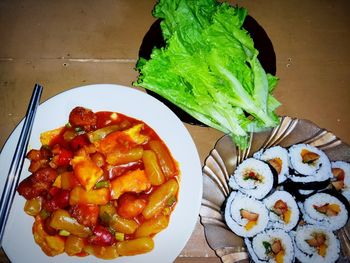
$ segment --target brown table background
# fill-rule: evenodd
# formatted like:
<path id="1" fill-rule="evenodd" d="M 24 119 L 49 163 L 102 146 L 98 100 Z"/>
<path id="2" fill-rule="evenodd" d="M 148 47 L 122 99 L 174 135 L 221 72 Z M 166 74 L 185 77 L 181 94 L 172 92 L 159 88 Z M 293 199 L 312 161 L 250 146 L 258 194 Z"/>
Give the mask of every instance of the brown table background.
<path id="1" fill-rule="evenodd" d="M 111 83 L 129 86 L 137 77 L 134 67 L 138 57 L 138 50 L 144 35 L 155 20 L 150 14 L 156 0 L 63 0 L 59 1 L 33 0 L 0 0 L 0 147 L 2 147 L 13 129 L 24 116 L 34 83 L 39 83 L 44 86 L 43 101 L 61 92 L 77 86 L 98 83 Z M 274 46 L 277 59 L 277 75 L 281 79 L 274 95 L 284 104 L 278 109 L 277 114 L 308 119 L 334 133 L 343 141 L 350 144 L 350 48 L 350 1 L 346 0 L 292 0 L 288 1 L 270 0 L 262 0 L 246 1 L 229 1 L 247 8 L 251 16 L 255 18 L 268 34 Z M 207 246 L 202 227 L 199 222 L 188 243 L 175 262 L 220 262 L 213 251 Z M 223 134 L 210 128 L 200 127 L 186 124 L 196 144 L 202 163 L 214 144 Z M 8 262 L 3 254 L 0 254 L 0 262 Z"/>

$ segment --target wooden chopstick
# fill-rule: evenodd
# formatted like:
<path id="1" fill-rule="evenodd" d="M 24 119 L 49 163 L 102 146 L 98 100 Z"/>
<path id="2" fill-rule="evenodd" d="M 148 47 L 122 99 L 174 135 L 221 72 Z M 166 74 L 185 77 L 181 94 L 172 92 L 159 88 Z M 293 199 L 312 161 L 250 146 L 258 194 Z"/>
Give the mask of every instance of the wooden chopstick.
<path id="1" fill-rule="evenodd" d="M 33 124 L 37 108 L 39 104 L 43 88 L 43 87 L 36 83 L 29 103 L 24 122 L 19 138 L 12 161 L 10 167 L 3 191 L 1 196 L 0 207 L 0 247 L 2 246 L 2 242 L 6 225 L 11 208 L 19 181 L 20 176 L 24 161 Z"/>

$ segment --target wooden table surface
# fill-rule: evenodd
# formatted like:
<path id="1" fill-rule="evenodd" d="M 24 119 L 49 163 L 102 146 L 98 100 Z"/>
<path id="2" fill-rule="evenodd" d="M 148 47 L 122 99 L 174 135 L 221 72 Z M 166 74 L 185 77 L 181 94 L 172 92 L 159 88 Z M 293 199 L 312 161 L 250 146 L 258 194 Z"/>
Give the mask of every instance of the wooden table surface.
<path id="1" fill-rule="evenodd" d="M 138 57 L 138 50 L 144 35 L 155 20 L 150 13 L 156 0 L 63 0 L 59 1 L 33 0 L 0 0 L 0 111 L 0 148 L 4 145 L 6 140 L 19 121 L 23 118 L 34 83 L 41 83 L 44 87 L 42 102 L 61 92 L 77 86 L 98 83 L 111 83 L 129 86 L 137 77 L 134 67 Z M 334 133 L 343 141 L 350 144 L 350 48 L 350 17 L 348 13 L 350 5 L 349 0 L 317 0 L 297 1 L 262 0 L 246 1 L 229 1 L 247 8 L 250 15 L 255 18 L 268 34 L 273 44 L 277 59 L 277 75 L 280 80 L 274 95 L 283 103 L 277 112 L 282 115 L 308 119 Z M 175 262 L 221 262 L 206 242 L 203 229 L 198 220 L 196 229 L 182 252 Z M 202 163 L 222 133 L 215 130 L 186 124 L 196 144 Z M 9 262 L 2 253 L 0 262 Z"/>

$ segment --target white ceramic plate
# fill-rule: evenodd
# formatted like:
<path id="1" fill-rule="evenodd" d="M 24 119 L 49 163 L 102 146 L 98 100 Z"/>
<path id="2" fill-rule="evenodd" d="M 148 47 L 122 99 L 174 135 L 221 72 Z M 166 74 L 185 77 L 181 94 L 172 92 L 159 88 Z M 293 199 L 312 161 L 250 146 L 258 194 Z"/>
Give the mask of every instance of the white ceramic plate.
<path id="1" fill-rule="evenodd" d="M 177 116 L 162 103 L 149 95 L 138 90 L 117 85 L 101 84 L 80 87 L 69 90 L 54 97 L 41 104 L 38 109 L 29 143 L 29 148 L 40 148 L 39 136 L 41 132 L 56 128 L 65 125 L 68 119 L 69 113 L 74 107 L 79 106 L 87 107 L 95 111 L 115 111 L 142 120 L 155 130 L 167 145 L 174 157 L 179 163 L 181 174 L 179 201 L 171 217 L 169 226 L 155 237 L 155 248 L 150 253 L 128 257 L 122 257 L 112 260 L 112 262 L 126 263 L 141 262 L 173 262 L 184 247 L 194 228 L 198 217 L 202 195 L 202 178 L 201 165 L 195 145 L 189 133 Z M 103 261 L 91 256 L 82 258 L 70 257 L 65 254 L 54 257 L 47 257 L 35 243 L 31 232 L 33 219 L 23 211 L 25 201 L 23 197 L 16 194 L 3 240 L 3 248 L 12 263 L 25 262 L 63 262 L 92 262 Z M 0 157 L 0 191 L 2 192 L 9 167 L 23 122 L 23 120 L 13 132 L 2 149 Z M 28 167 L 30 162 L 26 159 L 20 181 L 29 176 Z"/>

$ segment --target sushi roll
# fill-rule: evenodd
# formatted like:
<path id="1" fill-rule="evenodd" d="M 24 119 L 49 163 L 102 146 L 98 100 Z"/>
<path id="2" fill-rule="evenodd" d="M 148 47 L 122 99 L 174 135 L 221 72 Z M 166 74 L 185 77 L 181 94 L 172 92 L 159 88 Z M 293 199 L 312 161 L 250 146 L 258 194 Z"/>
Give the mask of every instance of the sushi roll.
<path id="1" fill-rule="evenodd" d="M 273 187 L 277 179 L 270 168 L 268 164 L 260 160 L 252 158 L 248 158 L 241 163 L 237 168 L 232 176 L 230 177 L 229 182 L 230 187 L 235 190 L 238 190 L 253 197 L 257 199 L 261 199 L 265 197 L 269 193 Z"/>
<path id="2" fill-rule="evenodd" d="M 343 227 L 347 223 L 348 219 L 348 209 L 347 204 L 345 204 L 338 198 L 328 193 L 323 192 L 321 193 L 317 193 L 305 199 L 304 203 L 299 204 L 302 215 L 303 213 L 303 218 L 307 223 L 315 225 L 322 226 L 332 231 L 337 230 Z"/>
<path id="3" fill-rule="evenodd" d="M 336 262 L 339 256 L 340 250 L 340 244 L 334 233 L 326 228 L 321 227 L 312 225 L 299 226 L 296 232 L 294 240 L 295 242 L 295 255 L 298 260 L 303 263 L 329 263 Z"/>
<path id="4" fill-rule="evenodd" d="M 245 237 L 245 243 L 251 258 L 255 263 L 271 262 L 282 262 L 286 263 L 294 261 L 294 248 L 293 241 L 291 237 L 288 233 L 281 229 L 268 229 L 263 232 L 258 234 L 254 237 L 250 239 Z"/>
<path id="5" fill-rule="evenodd" d="M 331 183 L 335 190 L 339 191 L 350 203 L 350 164 L 346 162 L 342 161 L 336 161 L 331 163 L 332 171 L 332 176 Z"/>
<path id="6" fill-rule="evenodd" d="M 311 190 L 308 184 L 312 185 L 314 183 L 323 183 L 327 185 L 332 175 L 331 170 L 331 164 L 328 158 L 324 152 L 313 146 L 306 144 L 296 144 L 289 148 L 290 165 L 291 171 L 289 177 L 292 181 L 298 183 L 303 183 L 299 186 L 306 190 L 307 189 Z M 318 186 L 319 190 L 320 189 L 325 186 Z"/>
<path id="7" fill-rule="evenodd" d="M 262 202 L 252 197 L 250 197 L 242 193 L 236 191 L 232 191 L 226 202 L 225 213 L 225 219 L 226 223 L 231 230 L 236 234 L 242 237 L 251 237 L 264 230 L 268 223 L 268 212 L 266 208 Z"/>
<path id="8" fill-rule="evenodd" d="M 280 184 L 284 182 L 289 174 L 289 160 L 288 151 L 284 148 L 280 146 L 275 146 L 270 148 L 256 152 L 253 156 L 254 158 L 262 160 L 268 163 L 276 170 L 278 179 L 278 184 Z"/>
<path id="9" fill-rule="evenodd" d="M 286 231 L 289 231 L 295 227 L 298 223 L 300 214 L 299 209 L 297 203 L 291 194 L 285 191 L 276 191 L 272 194 L 264 199 L 264 203 L 269 211 L 269 216 L 271 223 L 274 227 L 282 228 Z"/>

